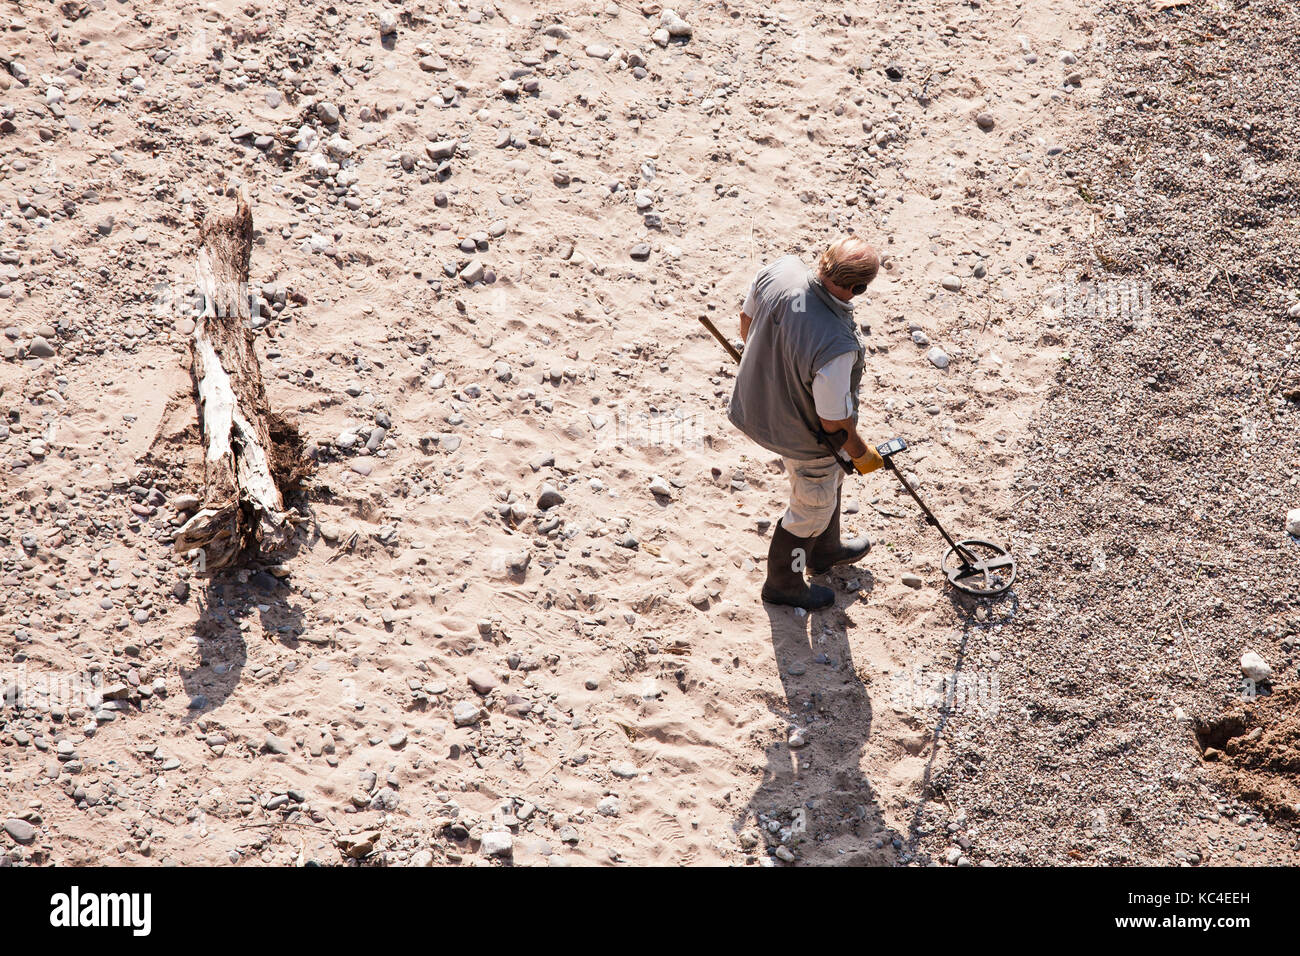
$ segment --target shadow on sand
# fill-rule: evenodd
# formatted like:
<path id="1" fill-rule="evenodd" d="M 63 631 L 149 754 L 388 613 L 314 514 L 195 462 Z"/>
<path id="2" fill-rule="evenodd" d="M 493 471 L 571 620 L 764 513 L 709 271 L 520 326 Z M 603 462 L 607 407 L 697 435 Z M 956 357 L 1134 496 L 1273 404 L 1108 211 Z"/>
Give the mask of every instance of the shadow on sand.
<path id="1" fill-rule="evenodd" d="M 771 850 L 780 845 L 783 830 L 804 828 L 803 835 L 788 842 L 798 845 L 797 859 L 801 864 L 894 865 L 904 841 L 885 824 L 871 783 L 861 771 L 862 750 L 871 732 L 872 704 L 855 667 L 848 635 L 848 618 L 842 605 L 809 615 L 786 608 L 763 604 L 769 619 L 774 656 L 784 691 L 784 701 L 773 697 L 768 707 L 786 722 L 788 732 L 801 734 L 803 740 L 779 740 L 768 747 L 765 774 L 737 825 L 737 830 L 756 825 Z M 874 579 L 863 568 L 851 571 L 867 594 L 874 588 Z"/>
<path id="2" fill-rule="evenodd" d="M 216 574 L 206 581 L 199 598 L 200 614 L 192 632 L 198 646 L 199 662 L 194 668 L 181 668 L 183 685 L 190 698 L 188 705 L 191 717 L 196 717 L 224 703 L 238 686 L 248 655 L 245 633 L 240 624 L 252 615 L 258 615 L 263 636 L 289 647 L 296 647 L 304 630 L 304 619 L 300 608 L 292 602 L 293 592 L 291 586 L 264 570 L 233 570 Z"/>

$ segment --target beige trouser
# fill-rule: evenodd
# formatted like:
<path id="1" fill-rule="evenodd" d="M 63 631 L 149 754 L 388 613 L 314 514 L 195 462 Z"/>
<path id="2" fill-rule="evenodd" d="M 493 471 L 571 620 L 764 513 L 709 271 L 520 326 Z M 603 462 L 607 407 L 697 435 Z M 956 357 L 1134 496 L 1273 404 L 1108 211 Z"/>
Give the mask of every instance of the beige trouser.
<path id="1" fill-rule="evenodd" d="M 839 491 L 845 472 L 831 457 L 810 460 L 782 459 L 790 476 L 791 488 L 789 507 L 781 521 L 782 526 L 794 536 L 802 538 L 811 538 L 820 534 L 828 525 L 836 507 Z"/>

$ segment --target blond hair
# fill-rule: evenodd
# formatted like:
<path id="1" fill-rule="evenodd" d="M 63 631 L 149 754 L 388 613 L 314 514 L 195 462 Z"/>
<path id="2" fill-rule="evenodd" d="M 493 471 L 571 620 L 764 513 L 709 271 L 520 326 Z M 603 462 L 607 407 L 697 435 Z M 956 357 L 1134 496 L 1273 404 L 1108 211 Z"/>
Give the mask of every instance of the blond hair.
<path id="1" fill-rule="evenodd" d="M 829 281 L 840 287 L 850 289 L 858 285 L 872 282 L 878 273 L 880 265 L 879 255 L 866 241 L 855 235 L 850 234 L 835 241 L 819 258 L 818 275 L 824 281 Z"/>

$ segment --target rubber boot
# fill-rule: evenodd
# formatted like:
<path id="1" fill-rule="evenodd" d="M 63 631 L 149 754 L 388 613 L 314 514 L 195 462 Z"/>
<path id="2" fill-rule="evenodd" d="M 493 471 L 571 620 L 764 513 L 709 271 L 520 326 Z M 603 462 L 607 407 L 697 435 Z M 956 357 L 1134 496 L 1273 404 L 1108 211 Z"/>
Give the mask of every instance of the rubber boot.
<path id="1" fill-rule="evenodd" d="M 809 568 L 813 574 L 825 574 L 836 566 L 854 563 L 862 558 L 870 551 L 871 543 L 867 538 L 863 537 L 840 541 L 840 527 L 842 488 L 837 495 L 837 501 L 835 509 L 827 527 L 815 540 L 808 560 Z"/>
<path id="2" fill-rule="evenodd" d="M 762 589 L 762 599 L 769 603 L 800 608 L 811 611 L 829 607 L 834 603 L 834 592 L 828 588 L 808 584 L 801 569 L 795 570 L 796 551 L 802 549 L 801 559 L 806 562 L 815 539 L 798 538 L 792 534 L 778 520 L 773 534 L 768 554 L 768 577 Z"/>

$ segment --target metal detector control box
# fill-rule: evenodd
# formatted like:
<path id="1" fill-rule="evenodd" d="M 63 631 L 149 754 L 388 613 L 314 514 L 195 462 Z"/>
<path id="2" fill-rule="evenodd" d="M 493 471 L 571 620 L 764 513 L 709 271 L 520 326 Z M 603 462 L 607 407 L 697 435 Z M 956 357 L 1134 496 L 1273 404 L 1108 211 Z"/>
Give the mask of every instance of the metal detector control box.
<path id="1" fill-rule="evenodd" d="M 882 459 L 886 459 L 895 454 L 906 450 L 908 446 L 904 439 L 897 437 L 877 446 L 876 450 Z"/>

